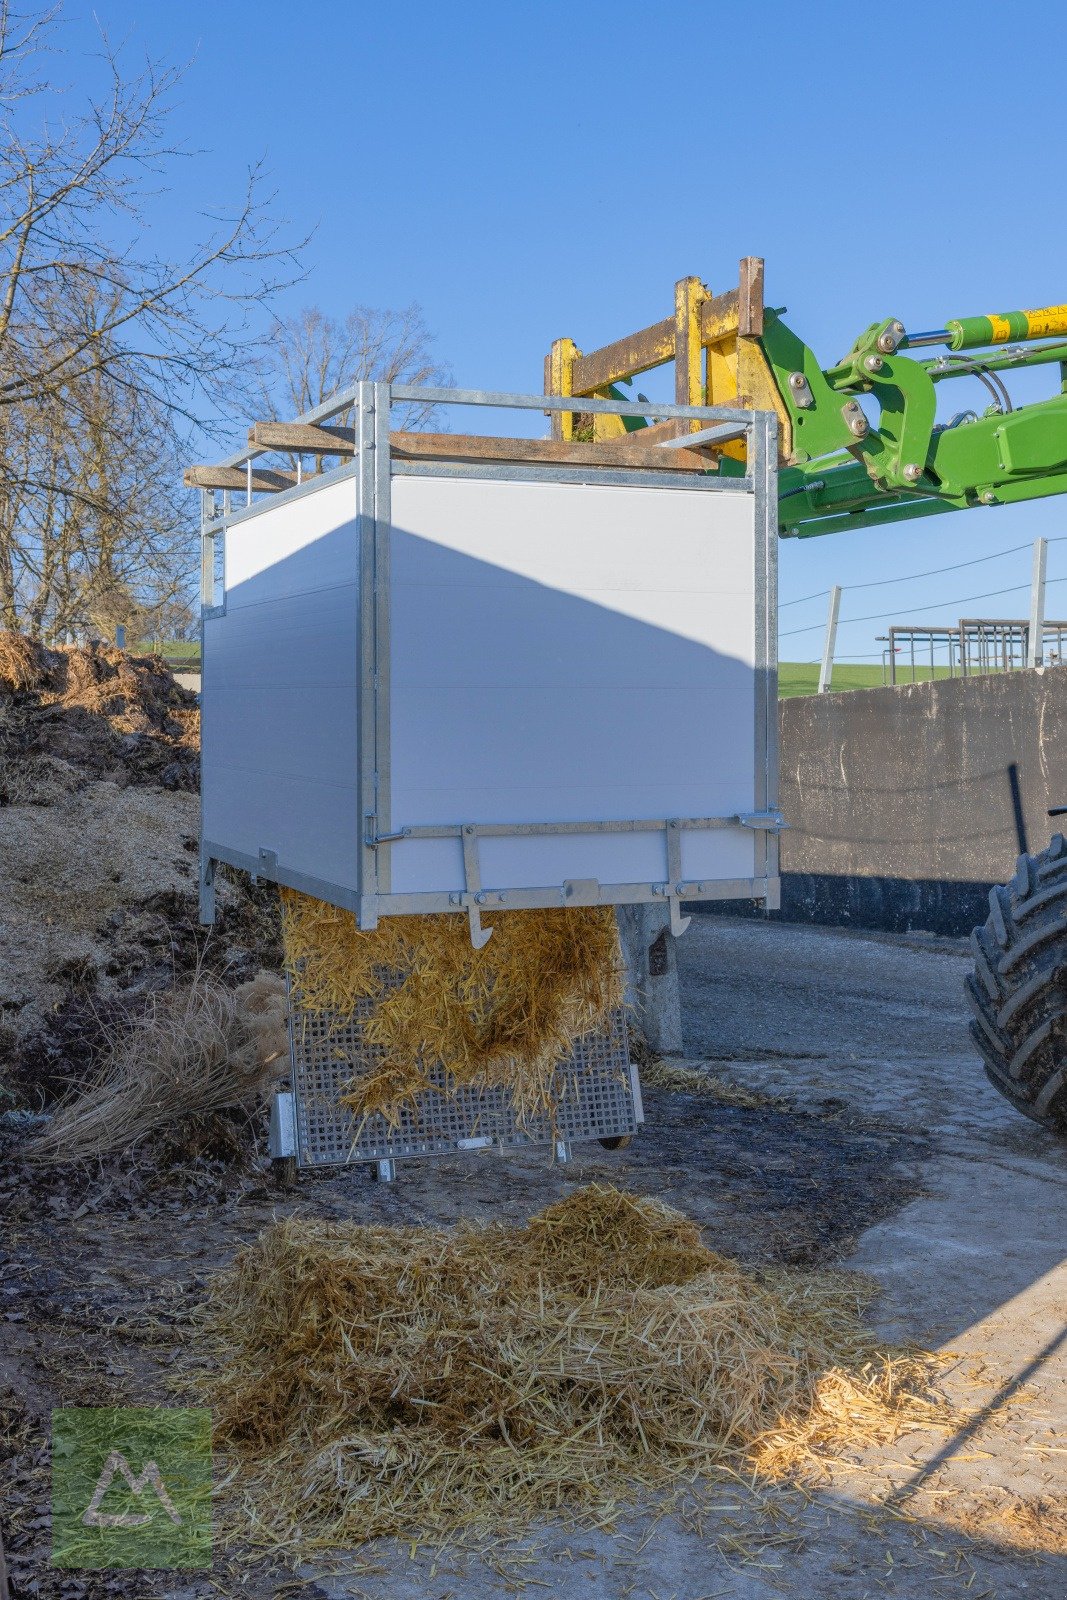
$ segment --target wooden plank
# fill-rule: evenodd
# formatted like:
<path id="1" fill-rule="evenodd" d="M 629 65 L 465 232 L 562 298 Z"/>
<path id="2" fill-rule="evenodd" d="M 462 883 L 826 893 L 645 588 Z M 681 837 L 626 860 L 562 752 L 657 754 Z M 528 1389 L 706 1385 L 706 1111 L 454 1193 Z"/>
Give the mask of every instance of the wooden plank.
<path id="1" fill-rule="evenodd" d="M 248 486 L 247 471 L 243 468 L 230 468 L 208 465 L 194 465 L 185 469 L 183 479 L 185 486 L 192 488 L 246 490 Z M 277 492 L 291 487 L 298 481 L 295 472 L 253 468 L 251 483 L 253 491 Z"/>
<path id="2" fill-rule="evenodd" d="M 630 438 L 595 443 L 427 433 L 399 432 L 391 436 L 391 450 L 396 457 L 419 460 L 445 459 L 479 462 L 544 463 L 607 467 L 623 466 L 658 471 L 708 471 L 714 464 L 697 451 L 681 449 L 667 451 L 656 447 L 630 444 Z"/>
<path id="3" fill-rule="evenodd" d="M 675 320 L 673 316 L 622 339 L 576 359 L 573 368 L 571 393 L 588 395 L 620 380 L 664 363 L 673 357 L 675 345 Z"/>
<path id="4" fill-rule="evenodd" d="M 355 450 L 355 429 L 307 424 L 266 421 L 254 423 L 249 430 L 248 441 L 250 446 L 302 454 L 353 454 Z"/>
<path id="5" fill-rule="evenodd" d="M 700 422 L 671 418 L 647 426 L 610 441 L 604 441 L 614 448 L 644 448 L 657 446 L 665 441 L 675 439 L 696 428 L 708 426 L 708 422 Z"/>

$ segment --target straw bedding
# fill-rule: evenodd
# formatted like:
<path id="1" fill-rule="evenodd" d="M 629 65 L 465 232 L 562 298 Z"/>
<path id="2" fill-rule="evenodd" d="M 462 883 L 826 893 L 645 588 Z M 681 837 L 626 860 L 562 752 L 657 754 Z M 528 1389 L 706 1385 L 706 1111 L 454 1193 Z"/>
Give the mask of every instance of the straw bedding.
<path id="1" fill-rule="evenodd" d="M 507 1087 L 520 1118 L 551 1109 L 555 1068 L 570 1052 L 576 1039 L 600 1025 L 609 1011 L 621 1005 L 624 987 L 617 930 L 611 907 L 501 912 L 485 922 L 494 932 L 483 950 L 473 950 L 464 914 L 384 918 L 375 930 L 360 931 L 352 914 L 290 890 L 282 890 L 285 956 L 303 1009 L 350 1013 L 358 1000 L 375 1002 L 364 1030 L 367 1041 L 381 1047 L 383 1058 L 376 1070 L 353 1081 L 343 1101 L 357 1118 L 379 1112 L 391 1119 L 432 1085 L 428 1074 L 443 1063 L 454 1086 Z"/>
<path id="2" fill-rule="evenodd" d="M 455 1231 L 386 1228 L 292 1218 L 275 1223 L 213 1284 L 211 1377 L 203 1379 L 253 1535 L 298 1548 L 352 1545 L 383 1534 L 435 1542 L 458 1533 L 504 1537 L 532 1517 L 559 1508 L 580 1512 L 717 1466 L 787 1475 L 842 1445 L 888 1440 L 904 1425 L 937 1423 L 945 1409 L 929 1396 L 930 1367 L 920 1357 L 879 1355 L 859 1318 L 867 1290 L 845 1275 L 758 1274 L 706 1249 L 690 1221 L 656 1201 L 593 1185 L 542 1211 L 524 1227 L 462 1225 Z"/>

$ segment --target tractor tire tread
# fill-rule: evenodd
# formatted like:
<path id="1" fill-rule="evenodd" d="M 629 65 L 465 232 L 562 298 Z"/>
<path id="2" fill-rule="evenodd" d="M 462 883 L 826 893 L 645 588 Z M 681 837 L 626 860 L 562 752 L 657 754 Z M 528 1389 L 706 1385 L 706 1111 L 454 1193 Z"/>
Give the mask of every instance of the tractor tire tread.
<path id="1" fill-rule="evenodd" d="M 1067 839 L 1059 833 L 1038 856 L 1020 855 L 1012 881 L 989 892 L 989 918 L 971 934 L 974 967 L 966 982 L 967 999 L 975 1017 L 969 1027 L 991 1084 L 1018 1110 L 1055 1132 L 1067 1133 Z"/>

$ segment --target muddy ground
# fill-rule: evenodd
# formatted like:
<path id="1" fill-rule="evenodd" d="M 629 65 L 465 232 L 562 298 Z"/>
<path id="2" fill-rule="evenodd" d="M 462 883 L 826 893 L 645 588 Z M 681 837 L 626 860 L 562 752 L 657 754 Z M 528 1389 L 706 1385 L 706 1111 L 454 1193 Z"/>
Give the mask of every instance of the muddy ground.
<path id="1" fill-rule="evenodd" d="M 363 1170 L 303 1182 L 293 1194 L 274 1190 L 260 1144 L 245 1143 L 243 1161 L 157 1167 L 158 1152 L 80 1173 L 41 1176 L 20 1161 L 21 1128 L 8 1119 L 0 1198 L 3 1222 L 0 1394 L 6 1393 L 9 1459 L 3 1518 L 15 1596 L 179 1596 L 295 1594 L 433 1600 L 548 1592 L 599 1600 L 804 1597 L 1067 1596 L 1067 1320 L 1063 1260 L 1066 1147 L 1008 1109 L 985 1083 L 966 1034 L 961 985 L 967 957 L 959 945 L 698 917 L 680 947 L 688 1063 L 726 1086 L 709 1093 L 647 1088 L 645 1128 L 629 1150 L 577 1149 L 572 1165 L 550 1166 L 539 1153 L 410 1163 L 388 1187 Z M 916 1435 L 834 1471 L 815 1493 L 715 1484 L 667 1512 L 622 1517 L 613 1530 L 578 1534 L 549 1526 L 493 1552 L 442 1559 L 389 1546 L 294 1575 L 219 1560 L 212 1574 L 61 1575 L 48 1567 L 47 1411 L 54 1405 L 165 1402 L 205 1277 L 276 1215 L 297 1212 L 404 1223 L 483 1215 L 517 1220 L 594 1178 L 662 1197 L 700 1221 L 709 1245 L 748 1259 L 858 1266 L 884 1287 L 873 1314 L 886 1333 L 958 1351 L 945 1383 L 974 1419 L 953 1439 Z"/>

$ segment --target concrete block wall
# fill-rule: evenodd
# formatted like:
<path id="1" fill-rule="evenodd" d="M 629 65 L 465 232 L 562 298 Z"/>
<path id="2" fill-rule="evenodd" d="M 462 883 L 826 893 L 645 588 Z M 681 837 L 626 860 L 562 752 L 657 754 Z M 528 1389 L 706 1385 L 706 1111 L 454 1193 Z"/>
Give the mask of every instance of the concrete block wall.
<path id="1" fill-rule="evenodd" d="M 1008 768 L 1016 763 L 1030 848 L 1038 851 L 1062 825 L 1046 817 L 1048 806 L 1067 803 L 1067 665 L 1050 668 L 845 693 L 792 698 L 780 702 L 781 809 L 791 826 L 782 838 L 783 918 L 895 930 L 922 929 L 945 934 L 965 933 L 988 914 L 988 887 L 1011 876 L 1018 851 Z"/>

